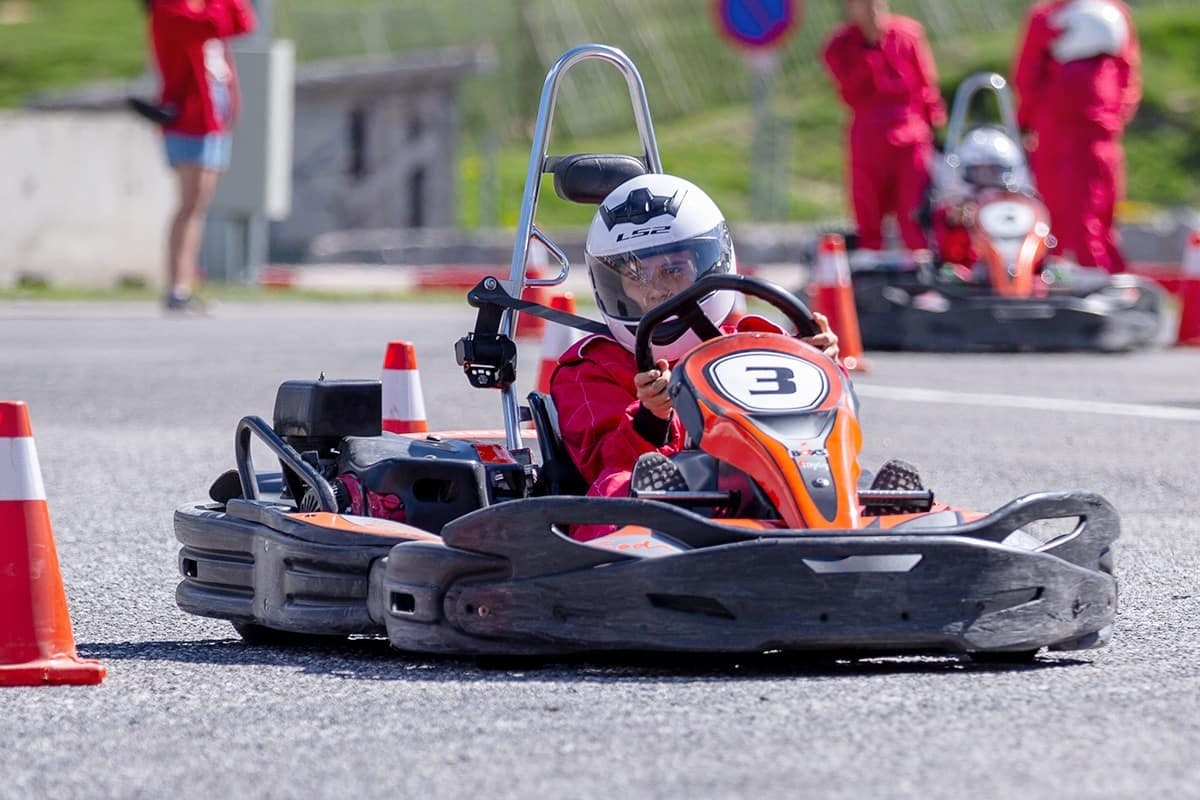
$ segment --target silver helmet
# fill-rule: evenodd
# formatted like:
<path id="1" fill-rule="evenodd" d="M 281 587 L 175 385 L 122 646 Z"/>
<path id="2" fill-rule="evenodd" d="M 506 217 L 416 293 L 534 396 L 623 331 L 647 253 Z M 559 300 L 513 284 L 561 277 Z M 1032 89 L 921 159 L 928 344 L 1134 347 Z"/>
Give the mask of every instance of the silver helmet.
<path id="1" fill-rule="evenodd" d="M 614 339 L 632 352 L 635 347 L 637 325 L 645 312 L 680 293 L 704 275 L 737 272 L 731 237 L 722 212 L 704 191 L 686 180 L 666 174 L 648 174 L 630 179 L 613 190 L 601 203 L 589 229 L 585 247 L 585 257 L 599 309 Z M 716 291 L 703 298 L 699 305 L 710 321 L 719 326 L 731 312 L 735 299 L 734 292 Z M 653 344 L 654 357 L 674 361 L 698 343 L 695 333 L 688 332 L 671 344 Z M 668 336 L 685 325 L 677 319 L 667 321 L 659 330 Z"/>

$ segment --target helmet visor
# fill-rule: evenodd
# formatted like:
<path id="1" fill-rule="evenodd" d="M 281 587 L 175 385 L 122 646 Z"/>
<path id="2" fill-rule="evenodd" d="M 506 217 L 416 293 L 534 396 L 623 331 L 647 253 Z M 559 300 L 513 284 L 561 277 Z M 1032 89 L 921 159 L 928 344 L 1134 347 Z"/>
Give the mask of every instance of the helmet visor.
<path id="1" fill-rule="evenodd" d="M 1010 166 L 1001 164 L 980 164 L 965 167 L 964 177 L 967 182 L 979 187 L 1002 188 L 1010 188 L 1015 182 L 1014 172 Z"/>
<path id="2" fill-rule="evenodd" d="M 679 242 L 603 256 L 586 255 L 587 265 L 592 276 L 597 300 L 602 311 L 610 317 L 623 321 L 636 323 L 647 311 L 677 295 L 704 275 L 730 272 L 732 264 L 732 246 L 726 223 L 721 224 L 704 234 Z"/>

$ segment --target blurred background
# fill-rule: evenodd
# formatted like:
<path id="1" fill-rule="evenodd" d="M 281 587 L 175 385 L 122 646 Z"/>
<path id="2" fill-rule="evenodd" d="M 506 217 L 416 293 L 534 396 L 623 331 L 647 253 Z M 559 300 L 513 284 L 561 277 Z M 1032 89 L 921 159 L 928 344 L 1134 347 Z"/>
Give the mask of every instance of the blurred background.
<path id="1" fill-rule="evenodd" d="M 723 39 L 708 0 L 391 0 L 271 0 L 272 36 L 294 45 L 296 93 L 289 208 L 270 224 L 268 261 L 296 262 L 364 252 L 328 236 L 361 229 L 452 231 L 462 241 L 515 226 L 539 93 L 547 69 L 568 47 L 587 42 L 609 43 L 629 53 L 645 79 L 664 167 L 707 188 L 735 224 L 800 225 L 844 218 L 842 110 L 818 61 L 820 42 L 841 17 L 841 2 L 807 2 L 800 28 L 774 53 L 778 66 L 768 84 L 743 51 Z M 79 181 L 94 195 L 150 192 L 149 208 L 169 199 L 150 188 L 161 153 L 150 129 L 119 108 L 125 94 L 154 90 L 147 72 L 145 21 L 138 0 L 0 0 L 0 161 L 10 187 L 0 200 L 40 216 L 22 223 L 43 238 L 57 226 L 97 212 L 48 199 Z M 1132 0 L 1144 60 L 1145 98 L 1127 137 L 1129 184 L 1122 222 L 1142 225 L 1200 204 L 1200 7 L 1192 0 Z M 1007 74 L 1027 1 L 999 0 L 976 4 L 949 0 L 892 0 L 893 10 L 914 16 L 927 27 L 947 102 L 963 77 L 983 69 Z M 575 71 L 561 92 L 551 152 L 629 151 L 637 148 L 625 86 L 616 71 L 587 63 Z M 64 169 L 62 151 L 47 152 L 45 133 L 14 138 L 18 123 L 32 114 L 67 116 L 92 132 L 117 124 L 112 136 L 89 134 L 72 146 L 79 165 L 52 186 L 47 160 Z M 150 235 L 114 232 L 122 249 L 92 248 L 92 261 L 121 261 L 120 252 L 145 251 L 154 258 L 161 225 L 151 210 L 139 215 Z M 591 209 L 546 199 L 537 219 L 549 231 L 573 231 L 587 223 Z M 0 288 L 45 261 L 10 218 L 10 242 L 24 236 L 26 256 L 0 256 Z M 101 274 L 156 274 L 129 257 Z M 366 98 L 337 104 L 318 96 L 339 80 L 348 81 L 336 96 Z M 418 150 L 423 136 L 432 137 L 421 163 L 388 170 Z M 234 258 L 206 241 L 207 265 Z M 121 126 L 136 127 L 142 165 Z M 138 221 L 96 222 L 132 232 Z M 752 161 L 770 182 L 754 186 Z M 82 166 L 95 162 L 127 164 L 121 169 Z M 380 261 L 405 259 L 394 246 Z M 755 95 L 770 113 L 755 116 Z M 339 197 L 337 209 L 314 196 Z M 99 219 L 119 216 L 108 208 Z"/>

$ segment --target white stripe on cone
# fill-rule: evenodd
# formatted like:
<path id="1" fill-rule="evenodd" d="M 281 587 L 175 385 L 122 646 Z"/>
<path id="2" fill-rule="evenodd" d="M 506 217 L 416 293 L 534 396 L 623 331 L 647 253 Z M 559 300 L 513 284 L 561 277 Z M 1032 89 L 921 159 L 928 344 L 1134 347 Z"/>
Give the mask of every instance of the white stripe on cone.
<path id="1" fill-rule="evenodd" d="M 557 363 L 559 357 L 579 339 L 586 335 L 586 333 L 552 321 L 547 321 L 545 334 L 543 338 L 541 359 L 545 362 L 552 362 Z"/>
<path id="2" fill-rule="evenodd" d="M 813 277 L 813 284 L 819 286 L 831 286 L 848 285 L 850 281 L 849 264 L 845 249 L 844 240 L 838 235 L 830 234 L 821 237 L 818 248 L 817 261 Z"/>
<path id="3" fill-rule="evenodd" d="M 18 437 L 16 438 L 0 438 L 0 501 L 45 501 L 46 497 L 33 437 Z"/>
<path id="4" fill-rule="evenodd" d="M 537 389 L 544 393 L 549 393 L 549 382 L 561 355 L 577 341 L 585 336 L 586 332 L 549 320 L 545 324 L 542 343 Z M 553 297 L 550 306 L 558 310 L 573 314 L 576 312 L 573 296 L 569 294 Z"/>
<path id="5" fill-rule="evenodd" d="M 426 423 L 426 414 L 418 370 L 398 370 L 384 369 L 381 374 L 383 411 L 383 419 L 385 423 L 391 421 Z"/>

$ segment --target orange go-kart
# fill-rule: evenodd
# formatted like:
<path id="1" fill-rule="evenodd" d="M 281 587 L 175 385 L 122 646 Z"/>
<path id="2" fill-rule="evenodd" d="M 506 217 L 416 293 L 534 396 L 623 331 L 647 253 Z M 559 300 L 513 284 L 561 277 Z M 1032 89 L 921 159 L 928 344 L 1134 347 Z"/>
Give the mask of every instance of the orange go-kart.
<path id="1" fill-rule="evenodd" d="M 1119 531 L 1118 515 L 1106 500 L 1088 492 L 1051 492 L 1023 496 L 986 515 L 938 505 L 927 489 L 867 490 L 858 465 L 861 436 L 853 387 L 847 373 L 818 350 L 785 333 L 719 333 L 697 305 L 712 290 L 740 291 L 775 308 L 802 335 L 817 332 L 811 314 L 801 301 L 772 283 L 737 275 L 710 276 L 647 314 L 638 329 L 636 355 L 643 368 L 652 363 L 650 345 L 684 322 L 704 340 L 676 363 L 668 389 L 687 434 L 686 448 L 671 460 L 673 481 L 641 481 L 639 461 L 630 498 L 590 498 L 560 440 L 553 403 L 537 392 L 518 405 L 515 393 L 516 346 L 512 340 L 516 309 L 591 330 L 599 324 L 524 301 L 526 246 L 533 235 L 532 216 L 543 173 L 552 173 L 561 197 L 594 203 L 631 175 L 660 169 L 648 115 L 637 116 L 645 148 L 642 158 L 601 154 L 548 158 L 544 144 L 559 73 L 578 61 L 596 57 L 622 68 L 633 94 L 642 88 L 635 68 L 621 52 L 592 44 L 565 54 L 546 83 L 510 281 L 486 278 L 467 297 L 478 313 L 475 330 L 458 342 L 457 355 L 472 386 L 500 390 L 504 415 L 503 445 L 458 434 L 382 434 L 379 381 L 293 381 L 280 386 L 272 423 L 248 416 L 237 425 L 235 468 L 216 481 L 206 502 L 186 504 L 174 514 L 181 576 L 176 602 L 189 613 L 230 620 L 248 640 L 278 642 L 361 635 L 385 637 L 401 651 L 516 656 L 602 651 L 756 653 L 768 651 L 947 652 L 1000 660 L 1029 659 L 1043 647 L 1066 650 L 1103 646 L 1113 625 L 1118 595 L 1109 550 Z M 278 458 L 282 472 L 257 472 L 249 454 L 256 437 Z M 611 525 L 609 534 L 581 543 L 569 534 L 576 525 Z M 526 419 L 537 431 L 536 453 L 521 440 Z"/>
<path id="2" fill-rule="evenodd" d="M 996 129 L 1015 144 L 1020 141 L 1013 101 L 1005 79 L 996 73 L 970 75 L 956 91 L 944 148 L 934 163 L 930 211 L 934 261 L 910 257 L 872 262 L 852 274 L 862 340 L 868 349 L 936 350 L 941 351 L 1010 350 L 1050 351 L 1065 350 L 1124 351 L 1155 344 L 1162 322 L 1162 294 L 1152 283 L 1132 275 L 1109 275 L 1100 270 L 1083 270 L 1063 260 L 1051 267 L 1048 255 L 1054 242 L 1048 210 L 1036 194 L 1022 150 L 1010 185 L 971 189 L 963 179 L 965 145 L 971 135 Z M 1002 123 L 967 124 L 972 109 L 992 96 Z"/>

